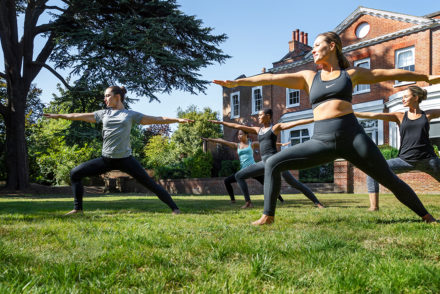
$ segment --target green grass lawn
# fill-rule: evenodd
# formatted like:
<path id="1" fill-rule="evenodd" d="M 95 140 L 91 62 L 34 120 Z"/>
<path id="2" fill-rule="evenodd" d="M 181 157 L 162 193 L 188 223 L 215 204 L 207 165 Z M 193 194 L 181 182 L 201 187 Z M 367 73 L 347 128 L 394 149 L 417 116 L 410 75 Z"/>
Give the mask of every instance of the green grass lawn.
<path id="1" fill-rule="evenodd" d="M 232 206 L 226 196 L 187 196 L 173 197 L 184 214 L 172 216 L 169 209 L 155 197 L 145 197 L 137 195 L 116 195 L 84 198 L 85 216 L 62 217 L 72 208 L 73 198 L 0 196 L 0 293 L 166 293 L 170 292 L 189 293 L 357 293 L 361 292 L 384 293 L 440 293 L 440 225 L 423 224 L 419 217 L 402 205 L 391 195 L 381 195 L 381 211 L 368 213 L 368 195 L 323 194 L 318 197 L 329 208 L 322 210 L 317 209 L 302 195 L 286 195 L 286 204 L 277 206 L 276 223 L 270 226 L 254 227 L 249 224 L 261 216 L 263 196 L 253 196 L 255 209 L 241 210 L 242 199 Z M 440 195 L 421 195 L 421 199 L 434 216 L 440 217 Z"/>

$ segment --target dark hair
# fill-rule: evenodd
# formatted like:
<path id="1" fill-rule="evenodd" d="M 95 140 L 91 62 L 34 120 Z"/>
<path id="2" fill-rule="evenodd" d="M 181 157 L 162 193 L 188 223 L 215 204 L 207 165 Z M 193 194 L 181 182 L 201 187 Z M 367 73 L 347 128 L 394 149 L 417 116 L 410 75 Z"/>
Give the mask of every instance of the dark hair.
<path id="1" fill-rule="evenodd" d="M 418 97 L 418 103 L 421 103 L 422 101 L 427 99 L 427 90 L 425 89 L 423 89 L 417 86 L 409 86 L 408 89 L 413 95 Z"/>
<path id="2" fill-rule="evenodd" d="M 127 92 L 126 88 L 124 86 L 118 87 L 120 86 L 111 86 L 107 88 L 112 90 L 111 91 L 114 95 L 118 95 L 119 94 L 121 98 L 121 102 L 123 102 L 125 97 L 125 95 Z"/>
<path id="3" fill-rule="evenodd" d="M 245 131 L 240 129 L 240 130 L 237 131 L 237 136 L 240 131 L 243 132 L 247 137 L 248 133 L 248 132 Z"/>
<path id="4" fill-rule="evenodd" d="M 264 114 L 265 115 L 269 115 L 272 120 L 273 114 L 273 112 L 271 108 L 267 108 L 262 110 Z"/>
<path id="5" fill-rule="evenodd" d="M 351 66 L 350 65 L 350 64 L 346 57 L 343 55 L 342 50 L 342 42 L 338 34 L 334 33 L 336 32 L 329 31 L 329 32 L 322 33 L 317 36 L 323 36 L 326 42 L 329 43 L 334 42 L 335 44 L 336 50 L 336 54 L 338 61 L 339 66 L 341 69 L 345 69 Z"/>

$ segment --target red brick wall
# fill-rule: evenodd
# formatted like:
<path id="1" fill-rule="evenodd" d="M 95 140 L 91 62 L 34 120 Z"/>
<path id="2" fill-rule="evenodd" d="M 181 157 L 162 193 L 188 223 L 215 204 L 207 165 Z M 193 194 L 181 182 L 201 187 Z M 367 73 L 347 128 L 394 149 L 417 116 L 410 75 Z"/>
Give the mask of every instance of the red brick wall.
<path id="1" fill-rule="evenodd" d="M 429 175 L 425 173 L 416 171 L 412 171 L 407 173 L 398 174 L 398 177 L 408 184 L 417 194 L 440 194 L 440 183 L 433 178 Z M 353 170 L 354 193 L 367 193 L 366 178 L 366 174 L 354 167 Z M 380 193 L 391 193 L 390 191 L 381 185 L 380 186 Z"/>

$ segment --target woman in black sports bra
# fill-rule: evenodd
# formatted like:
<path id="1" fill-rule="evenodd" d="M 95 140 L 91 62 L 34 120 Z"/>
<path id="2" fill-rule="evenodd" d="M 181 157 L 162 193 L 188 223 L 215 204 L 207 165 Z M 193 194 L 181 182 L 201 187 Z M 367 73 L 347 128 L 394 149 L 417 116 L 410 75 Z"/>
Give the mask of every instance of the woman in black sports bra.
<path id="1" fill-rule="evenodd" d="M 230 88 L 241 86 L 276 85 L 283 87 L 304 90 L 309 93 L 312 104 L 315 124 L 313 138 L 308 141 L 285 149 L 269 158 L 266 162 L 265 170 L 264 199 L 264 211 L 262 217 L 252 224 L 258 225 L 274 223 L 276 199 L 280 189 L 280 172 L 289 169 L 304 169 L 332 161 L 338 158 L 343 158 L 349 161 L 393 192 L 400 202 L 407 206 L 427 222 L 436 221 L 427 211 L 412 189 L 395 175 L 391 170 L 374 142 L 367 136 L 354 115 L 351 102 L 351 93 L 354 86 L 358 84 L 370 84 L 390 80 L 413 81 L 426 81 L 430 83 L 440 83 L 440 77 L 423 74 L 397 69 L 377 69 L 371 70 L 358 67 L 346 70 L 350 65 L 342 52 L 342 41 L 335 32 L 327 32 L 319 35 L 315 40 L 312 52 L 315 64 L 322 66 L 322 70 L 317 73 L 309 70 L 283 74 L 266 74 L 230 81 L 223 81 L 215 80 L 214 83 Z"/>
<path id="2" fill-rule="evenodd" d="M 440 117 L 440 109 L 430 109 L 425 112 L 420 109 L 420 103 L 427 98 L 427 91 L 417 86 L 409 86 L 402 98 L 402 103 L 404 107 L 408 107 L 408 112 L 376 113 L 367 112 L 354 114 L 359 118 L 378 119 L 397 123 L 399 125 L 401 141 L 398 157 L 386 161 L 395 174 L 407 172 L 413 170 L 419 170 L 427 173 L 440 182 L 440 160 L 437 156 L 429 140 L 429 132 L 430 126 L 429 122 L 433 119 Z M 367 179 L 367 187 L 370 199 L 370 206 L 369 210 L 374 211 L 379 209 L 379 185 L 374 179 L 368 176 Z"/>

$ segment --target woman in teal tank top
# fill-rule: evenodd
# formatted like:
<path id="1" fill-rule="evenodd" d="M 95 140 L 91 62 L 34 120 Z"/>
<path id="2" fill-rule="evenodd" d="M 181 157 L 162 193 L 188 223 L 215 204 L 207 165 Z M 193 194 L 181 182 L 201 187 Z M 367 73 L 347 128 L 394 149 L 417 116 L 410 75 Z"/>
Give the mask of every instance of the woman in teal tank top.
<path id="1" fill-rule="evenodd" d="M 253 152 L 254 148 L 259 148 L 259 142 L 253 142 L 248 138 L 248 134 L 244 131 L 240 130 L 237 135 L 239 143 L 229 141 L 219 138 L 202 138 L 204 141 L 218 143 L 229 147 L 237 150 L 238 155 L 240 163 L 240 170 L 249 166 L 255 163 Z M 231 184 L 237 182 L 235 178 L 235 173 L 225 178 L 224 183 L 231 200 L 231 203 L 235 203 L 235 197 L 234 192 Z M 245 198 L 246 204 L 241 208 L 249 208 L 254 207 L 252 203 L 249 196 Z M 253 178 L 262 184 L 264 183 L 264 176 L 258 176 Z M 284 201 L 280 194 L 278 198 L 282 203 Z"/>

